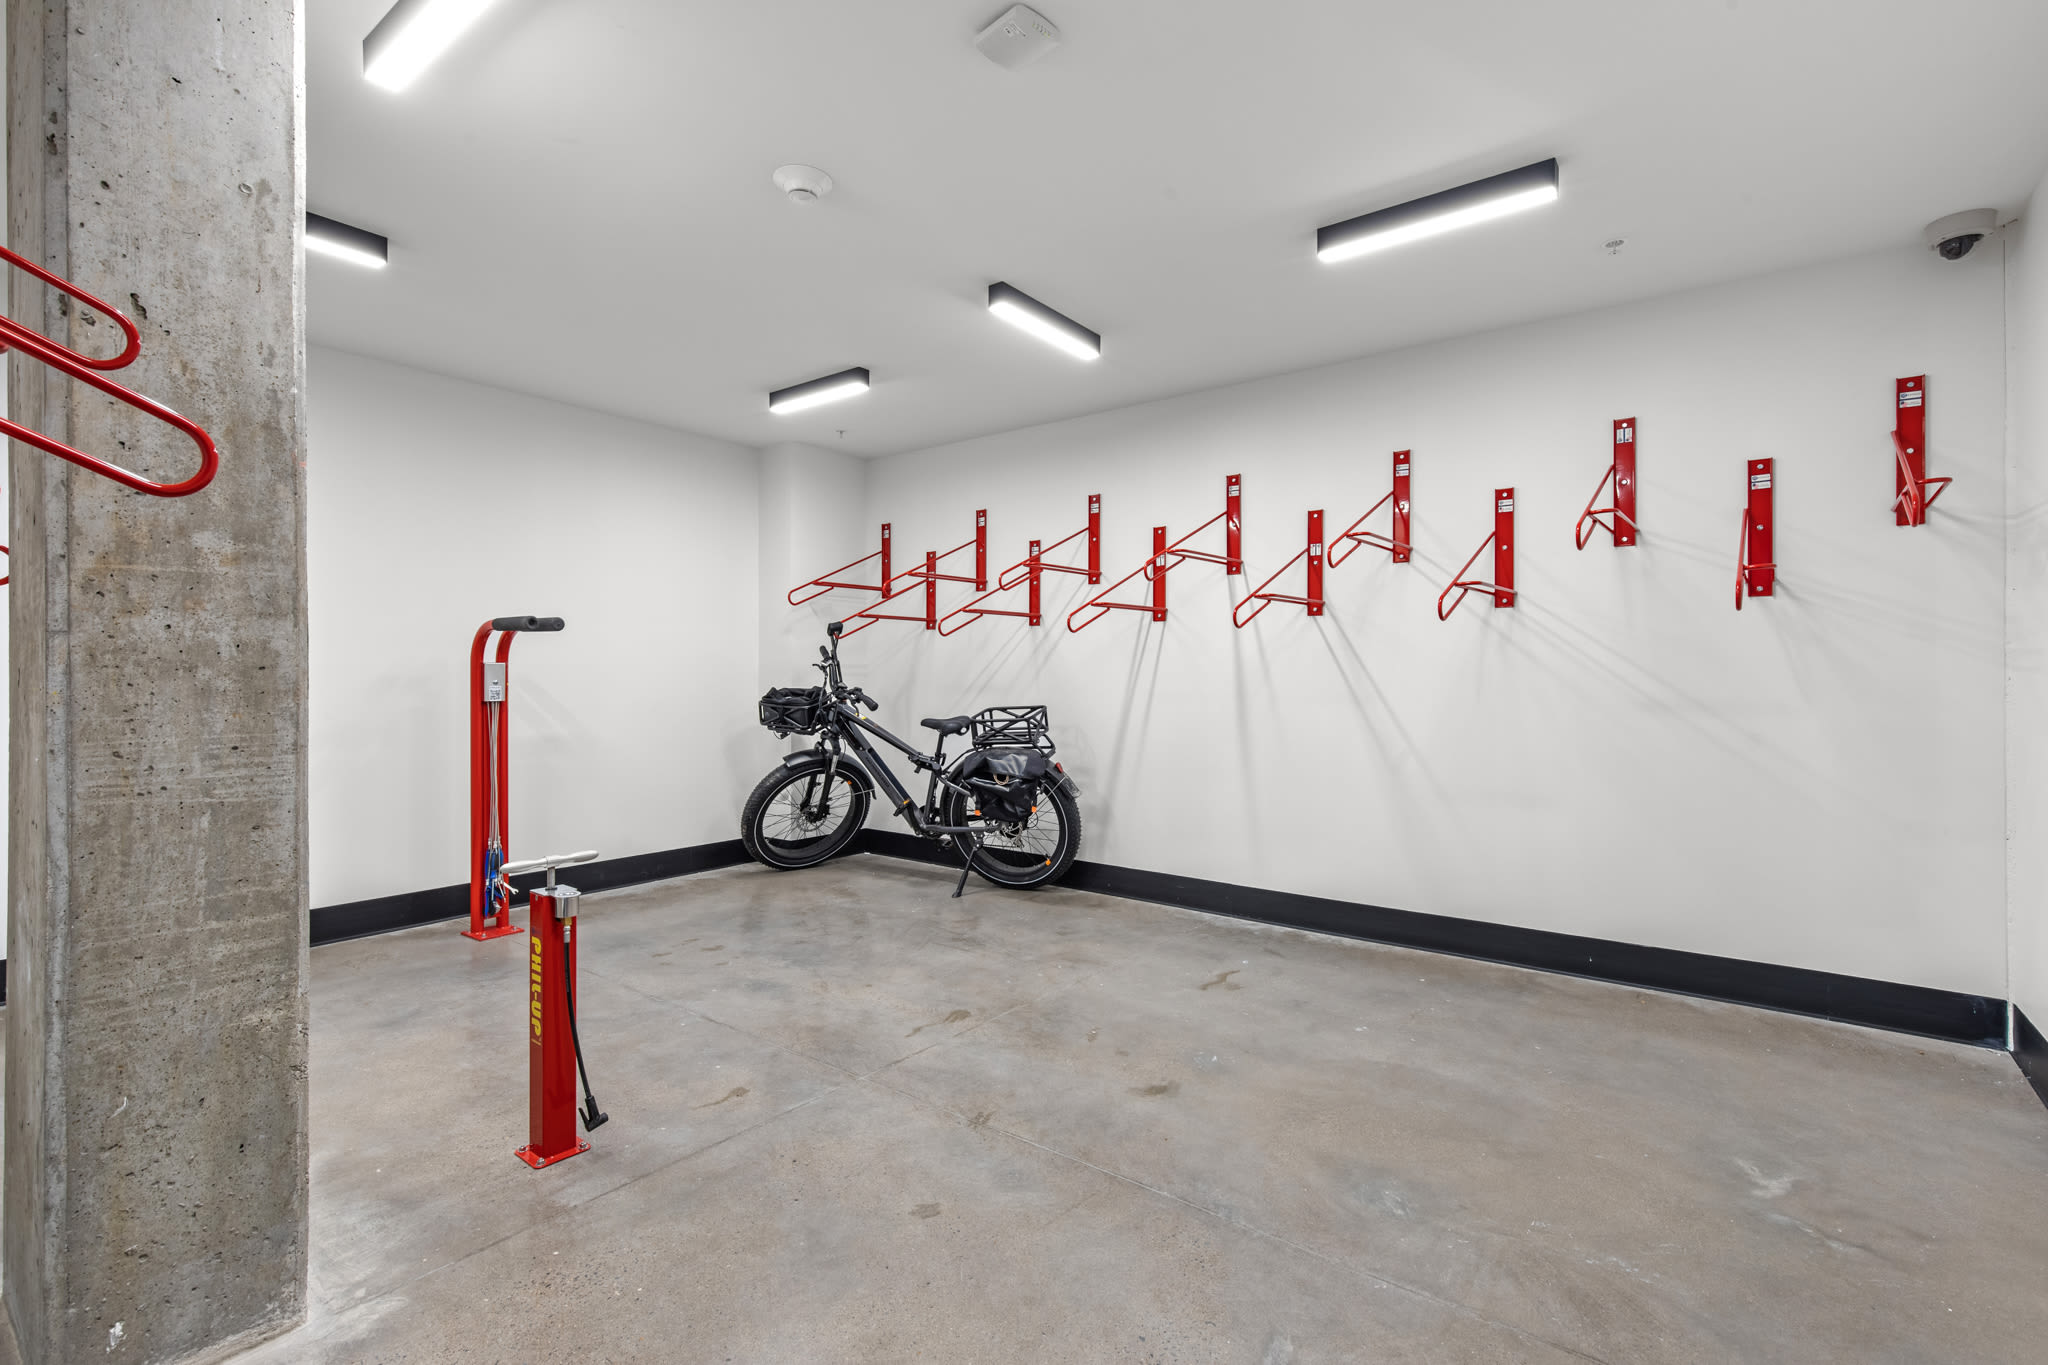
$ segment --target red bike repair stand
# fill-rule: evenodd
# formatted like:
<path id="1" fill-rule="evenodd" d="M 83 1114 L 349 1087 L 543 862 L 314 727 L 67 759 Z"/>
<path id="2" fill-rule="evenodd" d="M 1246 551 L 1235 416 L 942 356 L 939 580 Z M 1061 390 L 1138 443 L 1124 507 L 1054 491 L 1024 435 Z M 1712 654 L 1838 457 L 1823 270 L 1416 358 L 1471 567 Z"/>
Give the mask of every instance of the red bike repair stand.
<path id="1" fill-rule="evenodd" d="M 591 1149 L 578 1133 L 577 1086 L 578 1049 L 572 1008 L 576 976 L 576 926 L 580 893 L 575 887 L 554 884 L 555 867 L 596 857 L 594 852 L 506 864 L 504 876 L 546 868 L 548 884 L 530 893 L 529 998 L 528 1024 L 530 1068 L 529 1143 L 514 1153 L 531 1168 L 540 1169 Z M 604 1120 L 600 1114 L 591 1126 Z"/>
<path id="2" fill-rule="evenodd" d="M 510 896 L 497 889 L 497 870 L 505 861 L 509 844 L 509 652 L 516 632 L 560 632 L 565 626 L 563 619 L 522 616 L 488 620 L 475 633 L 470 658 L 471 703 L 471 768 L 470 923 L 463 936 L 482 941 L 521 932 L 511 921 Z M 501 633 L 493 661 L 486 658 L 488 640 L 494 632 Z"/>

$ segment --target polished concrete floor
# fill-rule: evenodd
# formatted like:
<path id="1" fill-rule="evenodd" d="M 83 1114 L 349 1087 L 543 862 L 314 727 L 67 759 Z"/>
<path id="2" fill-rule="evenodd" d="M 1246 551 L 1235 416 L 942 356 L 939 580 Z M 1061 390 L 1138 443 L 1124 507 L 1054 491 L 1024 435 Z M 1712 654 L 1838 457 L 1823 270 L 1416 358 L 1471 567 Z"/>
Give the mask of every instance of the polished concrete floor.
<path id="1" fill-rule="evenodd" d="M 525 940 L 473 944 L 442 925 L 313 952 L 312 1321 L 244 1362 L 1325 1362 L 2048 1361 L 2048 1115 L 2002 1054 L 1079 894 L 951 890 L 943 871 L 864 856 L 798 875 L 744 867 L 585 900 L 583 1030 L 599 1098 L 612 1116 L 590 1153 L 537 1173 L 513 1159 L 525 1125 Z"/>

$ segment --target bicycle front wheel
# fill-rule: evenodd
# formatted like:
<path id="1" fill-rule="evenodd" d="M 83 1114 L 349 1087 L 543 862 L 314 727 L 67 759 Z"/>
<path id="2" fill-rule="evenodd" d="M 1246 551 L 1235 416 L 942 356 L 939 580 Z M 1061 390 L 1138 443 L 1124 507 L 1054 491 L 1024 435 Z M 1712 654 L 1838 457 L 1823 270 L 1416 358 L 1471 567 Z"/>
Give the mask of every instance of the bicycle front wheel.
<path id="1" fill-rule="evenodd" d="M 869 802 L 867 791 L 843 762 L 828 782 L 824 759 L 793 767 L 780 765 L 759 783 L 745 805 L 741 825 L 742 842 L 750 856 L 772 868 L 787 870 L 815 866 L 843 851 L 865 825 Z"/>

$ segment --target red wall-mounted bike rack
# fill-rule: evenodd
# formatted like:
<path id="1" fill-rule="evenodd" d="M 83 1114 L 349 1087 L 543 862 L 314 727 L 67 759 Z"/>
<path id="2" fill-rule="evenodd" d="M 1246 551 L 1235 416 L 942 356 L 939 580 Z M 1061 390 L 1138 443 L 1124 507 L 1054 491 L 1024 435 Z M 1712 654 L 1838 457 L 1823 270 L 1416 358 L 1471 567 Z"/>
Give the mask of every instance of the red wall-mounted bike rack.
<path id="1" fill-rule="evenodd" d="M 923 566 L 904 571 L 896 577 L 906 581 L 905 587 L 895 588 L 885 578 L 882 598 L 868 606 L 847 616 L 841 638 L 855 634 L 880 621 L 921 622 L 928 631 L 938 629 L 937 586 L 940 582 L 971 583 L 980 593 L 987 590 L 987 554 L 986 509 L 975 512 L 975 532 L 969 540 L 945 552 L 926 551 Z M 924 613 L 920 616 L 879 612 L 879 608 L 922 584 L 925 596 Z M 975 552 L 975 571 L 972 576 L 941 573 L 938 566 L 945 560 L 970 549 Z"/>
<path id="2" fill-rule="evenodd" d="M 1896 384 L 1896 415 L 1893 441 L 1895 452 L 1895 522 L 1902 527 L 1925 525 L 1928 510 L 1953 481 L 1952 477 L 1929 478 L 1926 473 L 1925 405 L 1925 375 L 1897 379 Z"/>
<path id="3" fill-rule="evenodd" d="M 1167 527 L 1159 526 L 1153 528 L 1153 554 L 1136 570 L 1112 584 L 1102 593 L 1074 609 L 1067 618 L 1066 625 L 1069 632 L 1076 633 L 1104 617 L 1112 610 L 1125 610 L 1149 612 L 1154 622 L 1164 622 L 1167 618 L 1165 575 L 1167 564 Z M 1142 575 L 1152 584 L 1152 600 L 1148 603 L 1130 603 L 1110 601 L 1108 596 L 1125 584 Z M 1076 617 L 1092 609 L 1094 614 L 1076 625 Z"/>
<path id="4" fill-rule="evenodd" d="M 786 595 L 790 605 L 801 605 L 835 589 L 881 593 L 886 593 L 892 577 L 891 568 L 892 543 L 890 523 L 882 523 L 880 529 L 880 550 L 831 571 L 822 576 L 799 585 Z M 879 583 L 871 584 L 844 581 L 839 577 L 877 558 L 880 563 Z"/>
<path id="5" fill-rule="evenodd" d="M 1232 617 L 1235 627 L 1242 629 L 1275 601 L 1305 606 L 1308 617 L 1318 617 L 1324 614 L 1323 578 L 1324 564 L 1323 511 L 1318 509 L 1307 512 L 1307 542 L 1304 550 L 1296 554 L 1278 571 L 1234 607 Z M 1306 560 L 1306 596 L 1298 596 L 1266 592 L 1268 588 L 1297 563 Z"/>
<path id="6" fill-rule="evenodd" d="M 1472 591 L 1491 592 L 1495 608 L 1512 608 L 1516 601 L 1513 558 L 1515 491 L 1513 487 L 1495 489 L 1496 522 L 1494 530 L 1440 595 L 1437 609 L 1440 621 L 1447 619 Z M 1468 580 L 1464 576 L 1490 545 L 1494 548 L 1494 572 L 1492 581 Z M 1446 609 L 1445 600 L 1454 589 L 1459 595 Z"/>
<path id="7" fill-rule="evenodd" d="M 1226 477 L 1226 509 L 1170 545 L 1166 542 L 1166 527 L 1155 527 L 1153 553 L 1141 566 L 1068 614 L 1067 630 L 1076 633 L 1106 616 L 1110 610 L 1150 611 L 1154 622 L 1166 621 L 1165 574 L 1183 562 L 1193 560 L 1222 564 L 1230 576 L 1243 573 L 1241 550 L 1241 477 L 1233 474 Z M 1152 602 L 1140 604 L 1117 602 L 1108 599 L 1121 585 L 1142 576 L 1153 585 Z M 1225 523 L 1226 551 L 1224 555 L 1188 549 L 1186 543 L 1221 521 Z M 1075 619 L 1092 610 L 1094 614 L 1077 624 Z"/>
<path id="8" fill-rule="evenodd" d="M 106 378 L 101 372 L 125 368 L 140 355 L 141 334 L 126 314 L 3 246 L 0 257 L 82 304 L 114 319 L 127 338 L 123 351 L 110 359 L 91 358 L 0 315 L 0 351 L 12 348 L 98 390 L 121 403 L 174 428 L 193 441 L 201 456 L 198 472 L 176 483 L 157 483 L 7 419 L 0 417 L 0 432 L 137 491 L 154 496 L 170 498 L 188 496 L 204 489 L 214 478 L 220 461 L 214 441 L 203 429 L 166 406 Z"/>
<path id="9" fill-rule="evenodd" d="M 1637 543 L 1639 527 L 1636 517 L 1636 421 L 1631 418 L 1614 420 L 1612 458 L 1607 471 L 1575 528 L 1576 547 L 1582 551 L 1589 542 L 1595 528 L 1609 529 L 1615 548 L 1631 547 Z M 1594 507 L 1612 480 L 1614 502 L 1606 508 Z"/>
<path id="10" fill-rule="evenodd" d="M 1775 571 L 1774 554 L 1774 459 L 1760 459 L 1747 462 L 1748 491 L 1739 550 L 1735 605 L 1740 612 L 1746 597 L 1765 597 L 1774 595 Z"/>
<path id="11" fill-rule="evenodd" d="M 1411 451 L 1393 452 L 1392 490 L 1350 526 L 1331 540 L 1327 561 L 1331 568 L 1339 566 L 1362 545 L 1389 550 L 1394 563 L 1409 563 L 1412 553 Z M 1385 536 L 1359 529 L 1365 521 L 1392 502 L 1390 534 Z"/>
<path id="12" fill-rule="evenodd" d="M 1046 548 L 1037 540 L 1030 541 L 1027 557 L 996 575 L 995 587 L 939 619 L 938 630 L 943 637 L 953 635 L 984 616 L 1023 617 L 1033 628 L 1042 624 L 1041 599 L 1042 576 L 1046 571 L 1084 575 L 1091 584 L 1100 584 L 1100 531 L 1101 499 L 1098 493 L 1088 497 L 1088 520 L 1084 527 Z M 1085 566 L 1045 563 L 1044 556 L 1083 536 L 1087 537 L 1088 562 Z M 1029 583 L 1028 610 L 998 609 L 981 606 L 995 596 Z"/>

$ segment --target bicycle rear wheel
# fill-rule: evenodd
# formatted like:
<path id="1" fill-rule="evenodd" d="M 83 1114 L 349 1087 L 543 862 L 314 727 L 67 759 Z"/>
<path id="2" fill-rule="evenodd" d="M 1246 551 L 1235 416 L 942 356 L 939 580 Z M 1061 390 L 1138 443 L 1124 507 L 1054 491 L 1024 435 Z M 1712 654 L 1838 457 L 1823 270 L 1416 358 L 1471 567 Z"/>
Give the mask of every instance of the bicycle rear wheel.
<path id="1" fill-rule="evenodd" d="M 1030 888 L 1052 883 L 1067 872 L 1080 851 L 1082 823 L 1077 801 L 1064 781 L 1042 786 L 1037 806 L 1029 820 L 1017 823 L 991 822 L 969 814 L 965 797 L 951 792 L 946 800 L 945 823 L 956 826 L 966 825 L 974 832 L 968 836 L 953 836 L 956 841 L 964 837 L 975 839 L 972 869 L 987 881 L 1010 888 Z"/>

